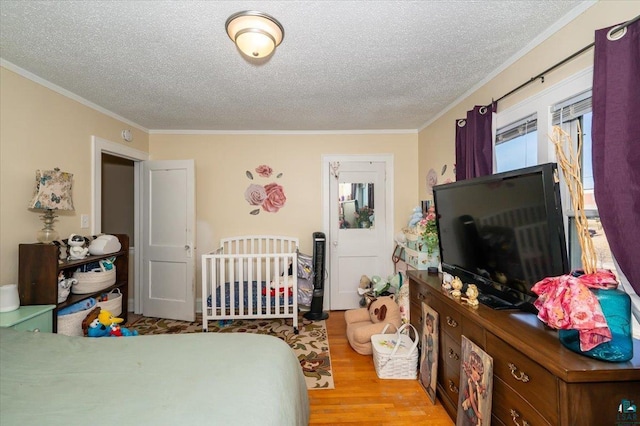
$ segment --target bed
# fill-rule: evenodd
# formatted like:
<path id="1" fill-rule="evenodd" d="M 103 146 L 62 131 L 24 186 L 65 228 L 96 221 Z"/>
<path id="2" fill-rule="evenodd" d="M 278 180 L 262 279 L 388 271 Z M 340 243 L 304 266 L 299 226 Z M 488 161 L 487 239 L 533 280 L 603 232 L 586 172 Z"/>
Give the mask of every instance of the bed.
<path id="1" fill-rule="evenodd" d="M 0 328 L 0 425 L 108 425 L 125 424 L 148 425 L 307 425 L 309 417 L 309 402 L 304 378 L 298 361 L 290 347 L 277 337 L 245 333 L 201 333 L 110 338 L 86 338 Z"/>
<path id="2" fill-rule="evenodd" d="M 299 242 L 297 238 L 282 236 L 242 236 L 222 239 L 219 248 L 214 252 L 202 256 L 202 309 L 203 331 L 208 331 L 208 321 L 268 318 L 292 318 L 294 332 L 298 333 L 298 270 L 297 253 Z"/>

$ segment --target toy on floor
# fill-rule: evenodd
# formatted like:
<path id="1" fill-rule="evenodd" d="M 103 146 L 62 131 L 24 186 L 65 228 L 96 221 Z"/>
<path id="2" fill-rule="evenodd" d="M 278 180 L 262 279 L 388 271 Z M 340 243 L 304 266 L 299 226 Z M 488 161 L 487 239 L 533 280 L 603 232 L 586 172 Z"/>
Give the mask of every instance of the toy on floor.
<path id="1" fill-rule="evenodd" d="M 113 337 L 124 337 L 137 336 L 138 334 L 137 330 L 130 330 L 117 324 L 112 324 L 110 327 L 110 331 L 109 335 Z"/>
<path id="2" fill-rule="evenodd" d="M 137 330 L 130 330 L 125 327 L 118 325 L 123 322 L 122 318 L 115 317 L 108 311 L 96 306 L 85 318 L 82 323 L 84 335 L 88 337 L 105 337 L 109 336 L 114 337 L 120 337 L 137 336 L 138 334 Z"/>
<path id="3" fill-rule="evenodd" d="M 368 308 L 362 308 L 345 311 L 345 320 L 347 324 L 347 338 L 352 348 L 357 352 L 363 355 L 372 355 L 371 336 L 375 334 L 381 334 L 384 327 L 388 324 L 392 324 L 397 329 L 390 328 L 389 332 L 392 333 L 399 328 L 402 322 L 400 313 L 400 309 L 393 296 L 382 296 L 372 301 Z"/>
<path id="4" fill-rule="evenodd" d="M 110 330 L 108 326 L 102 325 L 98 317 L 102 308 L 96 307 L 92 309 L 82 322 L 83 334 L 88 337 L 104 337 L 109 336 Z"/>
<path id="5" fill-rule="evenodd" d="M 397 294 L 402 284 L 403 280 L 402 276 L 399 272 L 395 274 L 391 275 L 385 280 L 378 276 L 372 276 L 370 280 L 366 275 L 362 275 L 357 293 L 362 297 L 359 303 L 361 307 L 368 307 L 371 302 L 380 296 L 387 296 L 393 294 Z"/>

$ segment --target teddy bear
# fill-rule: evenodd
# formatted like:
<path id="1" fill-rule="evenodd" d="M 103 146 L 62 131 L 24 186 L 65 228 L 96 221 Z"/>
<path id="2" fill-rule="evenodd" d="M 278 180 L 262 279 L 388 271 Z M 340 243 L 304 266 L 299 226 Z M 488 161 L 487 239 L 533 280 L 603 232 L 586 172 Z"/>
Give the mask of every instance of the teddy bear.
<path id="1" fill-rule="evenodd" d="M 402 322 L 400 313 L 400 309 L 393 296 L 381 296 L 372 301 L 368 308 L 362 308 L 349 310 L 345 312 L 345 319 L 347 326 L 346 334 L 351 347 L 358 353 L 364 355 L 372 355 L 371 335 L 382 333 L 383 328 L 388 324 L 392 324 L 395 328 L 389 327 L 389 333 L 395 332 Z"/>

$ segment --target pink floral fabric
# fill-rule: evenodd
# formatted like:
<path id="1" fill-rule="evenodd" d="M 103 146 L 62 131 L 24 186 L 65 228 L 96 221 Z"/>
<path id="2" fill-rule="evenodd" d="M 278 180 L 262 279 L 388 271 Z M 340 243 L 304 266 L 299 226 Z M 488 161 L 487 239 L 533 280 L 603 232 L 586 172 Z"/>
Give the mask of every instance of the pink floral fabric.
<path id="1" fill-rule="evenodd" d="M 558 329 L 574 329 L 579 331 L 581 351 L 588 351 L 602 343 L 611 341 L 612 336 L 599 302 L 595 295 L 591 292 L 589 288 L 604 289 L 617 288 L 617 282 L 614 274 L 607 270 L 599 270 L 595 273 L 576 277 L 569 275 L 545 278 L 534 285 L 532 291 L 540 297 L 533 303 L 539 311 L 538 318 L 551 327 Z"/>

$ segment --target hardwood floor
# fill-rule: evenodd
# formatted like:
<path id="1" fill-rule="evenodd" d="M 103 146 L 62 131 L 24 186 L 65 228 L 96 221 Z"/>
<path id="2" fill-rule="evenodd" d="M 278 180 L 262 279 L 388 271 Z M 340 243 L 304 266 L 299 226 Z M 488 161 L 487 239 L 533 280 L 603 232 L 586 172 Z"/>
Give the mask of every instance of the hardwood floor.
<path id="1" fill-rule="evenodd" d="M 311 409 L 310 425 L 355 425 L 359 424 L 374 425 L 416 425 L 449 426 L 454 424 L 447 414 L 439 401 L 434 406 L 417 380 L 382 380 L 377 377 L 371 356 L 362 356 L 352 350 L 346 338 L 346 328 L 343 311 L 332 311 L 326 322 L 328 334 L 335 390 L 309 390 Z"/>

